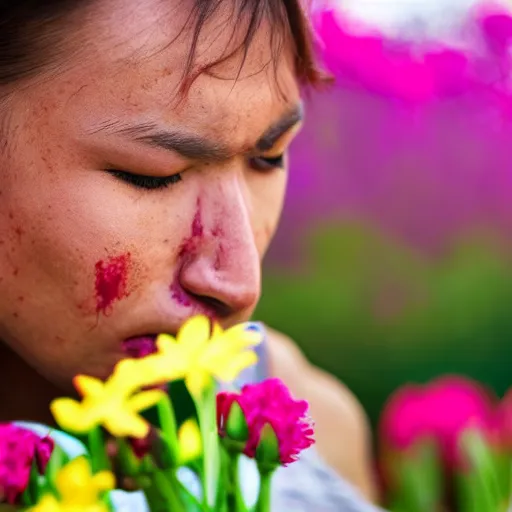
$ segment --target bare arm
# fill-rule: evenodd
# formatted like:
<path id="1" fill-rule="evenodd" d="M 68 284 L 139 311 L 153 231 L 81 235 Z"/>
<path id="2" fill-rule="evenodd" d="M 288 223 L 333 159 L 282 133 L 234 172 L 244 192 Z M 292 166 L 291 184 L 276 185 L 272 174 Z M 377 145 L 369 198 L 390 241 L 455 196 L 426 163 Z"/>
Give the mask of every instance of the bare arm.
<path id="1" fill-rule="evenodd" d="M 295 396 L 306 399 L 310 404 L 310 411 L 315 424 L 317 449 L 324 460 L 344 478 L 355 486 L 368 499 L 375 502 L 377 495 L 371 459 L 370 432 L 367 419 L 361 405 L 350 391 L 333 376 L 310 364 L 295 343 L 284 335 L 269 329 L 269 347 L 271 375 L 284 381 Z"/>

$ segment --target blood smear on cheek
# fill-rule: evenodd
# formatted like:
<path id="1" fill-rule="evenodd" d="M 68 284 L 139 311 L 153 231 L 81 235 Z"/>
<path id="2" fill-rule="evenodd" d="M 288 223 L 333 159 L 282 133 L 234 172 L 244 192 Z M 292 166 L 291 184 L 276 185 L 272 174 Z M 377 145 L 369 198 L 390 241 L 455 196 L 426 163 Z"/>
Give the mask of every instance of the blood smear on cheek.
<path id="1" fill-rule="evenodd" d="M 130 252 L 116 257 L 112 257 L 106 260 L 101 260 L 96 263 L 95 270 L 96 312 L 108 315 L 111 311 L 113 303 L 129 295 L 127 288 L 127 280 L 131 257 Z"/>

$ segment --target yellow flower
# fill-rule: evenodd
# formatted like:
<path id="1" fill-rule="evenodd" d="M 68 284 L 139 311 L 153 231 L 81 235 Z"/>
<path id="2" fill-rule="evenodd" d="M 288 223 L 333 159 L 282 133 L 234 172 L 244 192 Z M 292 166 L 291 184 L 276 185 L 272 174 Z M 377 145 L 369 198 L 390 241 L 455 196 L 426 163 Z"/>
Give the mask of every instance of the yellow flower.
<path id="1" fill-rule="evenodd" d="M 56 479 L 56 487 L 60 497 L 60 500 L 51 495 L 44 496 L 37 505 L 30 509 L 29 512 L 108 512 L 106 505 L 100 501 L 100 497 L 101 493 L 114 489 L 115 481 L 114 476 L 109 471 L 102 471 L 92 476 L 90 466 L 85 458 L 80 457 L 73 460 L 62 469 L 60 471 Z"/>
<path id="2" fill-rule="evenodd" d="M 210 320 L 205 316 L 197 316 L 188 320 L 181 328 L 176 339 L 169 335 L 160 335 L 157 339 L 158 353 L 145 359 L 146 363 L 158 368 L 161 376 L 171 380 L 184 377 L 189 392 L 194 396 L 201 396 L 202 391 L 210 385 L 213 377 L 220 381 L 231 382 L 238 376 L 241 371 L 257 362 L 257 355 L 252 349 L 262 341 L 261 333 L 247 329 L 247 324 L 239 324 L 225 331 L 219 326 L 215 324 L 212 334 Z"/>
<path id="3" fill-rule="evenodd" d="M 200 430 L 196 420 L 191 418 L 184 422 L 181 426 L 178 432 L 178 437 L 180 452 L 180 461 L 182 464 L 186 464 L 199 458 L 202 453 L 202 443 Z"/>
<path id="4" fill-rule="evenodd" d="M 51 405 L 51 410 L 58 424 L 65 430 L 79 434 L 88 432 L 102 424 L 114 437 L 128 437 L 143 438 L 149 433 L 149 425 L 138 413 L 152 406 L 156 405 L 163 395 L 162 390 L 138 391 L 141 386 L 142 377 L 138 371 L 137 360 L 125 360 L 118 364 L 112 376 L 105 382 L 86 376 L 79 376 L 75 378 L 75 385 L 83 398 L 81 402 L 68 398 L 61 398 L 54 401 Z"/>

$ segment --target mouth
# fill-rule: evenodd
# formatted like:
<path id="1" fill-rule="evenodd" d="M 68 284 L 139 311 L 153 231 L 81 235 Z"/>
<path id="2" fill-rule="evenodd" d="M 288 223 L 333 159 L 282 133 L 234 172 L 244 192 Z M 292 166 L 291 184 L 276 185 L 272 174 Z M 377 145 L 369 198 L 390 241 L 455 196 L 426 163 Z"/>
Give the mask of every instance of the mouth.
<path id="1" fill-rule="evenodd" d="M 122 348 L 125 355 L 131 358 L 139 359 L 155 353 L 157 351 L 156 342 L 157 334 L 148 334 L 146 335 L 133 337 L 127 339 L 122 342 Z"/>

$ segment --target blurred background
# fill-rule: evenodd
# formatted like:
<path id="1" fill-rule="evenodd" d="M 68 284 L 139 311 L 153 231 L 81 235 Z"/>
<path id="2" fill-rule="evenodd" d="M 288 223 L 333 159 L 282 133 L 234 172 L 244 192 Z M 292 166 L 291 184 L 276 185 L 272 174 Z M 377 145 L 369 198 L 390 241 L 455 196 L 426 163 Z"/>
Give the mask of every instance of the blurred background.
<path id="1" fill-rule="evenodd" d="M 475 23 L 475 2 L 464 0 L 339 1 L 329 3 L 336 16 L 319 21 L 319 37 L 327 65 L 338 81 L 328 92 L 311 94 L 307 102 L 307 123 L 292 150 L 289 192 L 280 229 L 265 263 L 263 297 L 256 317 L 294 338 L 312 361 L 336 375 L 355 392 L 374 424 L 388 396 L 404 382 L 424 382 L 439 375 L 456 372 L 473 377 L 502 393 L 512 384 L 510 371 L 512 342 L 512 126 L 508 123 L 512 112 L 503 87 L 503 66 L 509 63 L 498 42 L 476 33 L 487 29 Z M 423 58 L 430 51 L 434 58 Z"/>

